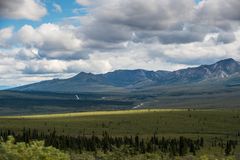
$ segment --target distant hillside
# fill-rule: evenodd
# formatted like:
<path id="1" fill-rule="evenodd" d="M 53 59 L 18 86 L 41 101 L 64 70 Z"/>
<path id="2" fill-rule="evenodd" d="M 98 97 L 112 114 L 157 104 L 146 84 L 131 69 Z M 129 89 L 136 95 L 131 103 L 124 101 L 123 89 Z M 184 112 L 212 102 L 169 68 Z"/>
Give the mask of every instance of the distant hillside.
<path id="1" fill-rule="evenodd" d="M 192 68 L 183 69 L 171 72 L 167 71 L 150 71 L 138 69 L 139 70 L 118 70 L 104 74 L 98 74 L 86 73 L 82 72 L 75 76 L 71 78 L 67 79 L 55 79 L 32 84 L 10 89 L 16 91 L 32 91 L 55 92 L 77 93 L 84 92 L 127 92 L 132 91 L 138 89 L 146 89 L 149 87 L 167 86 L 174 85 L 193 84 L 202 82 L 221 81 L 226 81 L 232 78 L 240 77 L 240 63 L 232 59 L 226 59 L 211 65 L 202 65 L 198 67 Z"/>
<path id="2" fill-rule="evenodd" d="M 0 86 L 0 90 L 4 90 L 12 88 L 9 86 Z"/>
<path id="3" fill-rule="evenodd" d="M 0 115 L 18 115 L 29 114 L 52 113 L 74 112 L 78 111 L 101 110 L 133 109 L 146 108 L 240 108 L 240 63 L 232 59 L 226 59 L 211 65 L 202 65 L 198 67 L 179 70 L 171 72 L 167 71 L 162 71 L 130 70 L 119 70 L 103 74 L 94 74 L 82 72 L 75 76 L 68 79 L 55 79 L 51 80 L 14 88 L 8 91 L 0 91 Z"/>

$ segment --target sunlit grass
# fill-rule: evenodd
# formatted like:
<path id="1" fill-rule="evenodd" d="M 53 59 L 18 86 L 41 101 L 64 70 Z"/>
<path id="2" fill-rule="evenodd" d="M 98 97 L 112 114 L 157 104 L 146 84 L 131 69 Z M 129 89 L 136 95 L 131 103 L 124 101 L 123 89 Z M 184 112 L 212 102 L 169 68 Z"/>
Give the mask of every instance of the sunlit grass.
<path id="1" fill-rule="evenodd" d="M 10 129 L 20 131 L 24 128 L 28 128 L 37 129 L 41 131 L 47 132 L 54 129 L 60 134 L 71 135 L 87 134 L 91 135 L 93 131 L 100 136 L 104 131 L 107 131 L 113 135 L 134 135 L 138 134 L 144 136 L 148 136 L 154 133 L 165 136 L 171 136 L 171 137 L 183 135 L 189 137 L 194 137 L 203 136 L 207 137 L 218 136 L 225 137 L 235 135 L 239 132 L 240 122 L 240 110 L 236 109 L 164 109 L 143 109 L 139 110 L 132 110 L 110 111 L 83 112 L 75 113 L 54 114 L 44 115 L 14 116 L 6 116 L 0 117 L 0 129 Z"/>
<path id="2" fill-rule="evenodd" d="M 173 112 L 180 111 L 187 111 L 187 109 L 142 109 L 140 110 L 128 110 L 110 111 L 103 111 L 85 112 L 68 113 L 58 114 L 52 114 L 36 115 L 18 116 L 0 116 L 0 120 L 2 118 L 10 118 L 8 119 L 14 118 L 12 119 L 21 118 L 53 118 L 70 117 L 74 117 L 89 116 L 106 115 L 117 115 L 134 114 L 140 114 L 154 112 L 168 112 L 175 111 Z"/>

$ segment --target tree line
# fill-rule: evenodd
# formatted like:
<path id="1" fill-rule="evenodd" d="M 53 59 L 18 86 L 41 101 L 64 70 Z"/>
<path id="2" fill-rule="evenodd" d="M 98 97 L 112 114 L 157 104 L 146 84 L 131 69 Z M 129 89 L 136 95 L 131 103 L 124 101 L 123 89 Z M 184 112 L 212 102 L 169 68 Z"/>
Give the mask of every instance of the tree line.
<path id="1" fill-rule="evenodd" d="M 64 150 L 72 150 L 80 153 L 84 151 L 96 152 L 100 150 L 105 153 L 114 151 L 117 147 L 117 149 L 123 148 L 132 154 L 160 152 L 172 155 L 173 156 L 183 156 L 189 153 L 195 155 L 197 151 L 204 147 L 204 138 L 200 137 L 196 139 L 192 139 L 188 138 L 182 136 L 178 138 L 171 138 L 159 137 L 155 134 L 148 138 L 141 138 L 137 135 L 133 136 L 110 136 L 108 132 L 104 131 L 101 136 L 96 136 L 94 132 L 90 136 L 88 135 L 71 136 L 67 135 L 58 135 L 55 129 L 48 133 L 38 131 L 37 129 L 23 128 L 20 132 L 16 132 L 12 130 L 0 130 L 0 136 L 5 142 L 10 134 L 15 138 L 16 142 L 23 142 L 28 143 L 34 140 L 42 140 L 45 142 L 45 146 L 52 146 L 59 149 Z M 226 146 L 225 152 L 227 156 L 232 153 L 232 148 L 236 146 L 238 142 L 232 141 L 228 141 L 225 146 Z"/>

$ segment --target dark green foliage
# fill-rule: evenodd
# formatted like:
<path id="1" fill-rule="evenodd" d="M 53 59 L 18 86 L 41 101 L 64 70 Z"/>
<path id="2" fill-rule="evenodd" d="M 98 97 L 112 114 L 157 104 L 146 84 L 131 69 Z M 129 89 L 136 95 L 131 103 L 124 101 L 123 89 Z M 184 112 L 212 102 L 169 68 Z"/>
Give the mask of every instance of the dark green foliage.
<path id="1" fill-rule="evenodd" d="M 197 150 L 203 147 L 203 137 L 196 140 L 193 140 L 189 138 L 181 137 L 179 139 L 173 138 L 169 138 L 167 139 L 163 137 L 159 139 L 155 134 L 149 139 L 140 139 L 137 134 L 133 139 L 133 136 L 115 137 L 109 135 L 107 131 L 103 132 L 102 136 L 95 136 L 94 131 L 91 136 L 80 135 L 76 137 L 63 135 L 57 135 L 55 128 L 51 133 L 46 134 L 35 129 L 34 130 L 23 128 L 22 133 L 16 133 L 10 130 L 1 130 L 0 135 L 5 141 L 9 135 L 13 135 L 17 142 L 24 142 L 29 143 L 34 140 L 44 140 L 46 146 L 52 146 L 62 150 L 73 150 L 81 153 L 83 151 L 97 152 L 97 150 L 102 150 L 104 153 L 111 152 L 116 148 L 127 147 L 131 153 L 152 153 L 160 151 L 164 153 L 168 153 L 174 156 L 183 156 L 189 153 L 195 154 Z M 231 147 L 234 143 L 231 141 L 226 144 Z M 231 150 L 226 150 L 226 154 L 231 152 Z"/>
<path id="2" fill-rule="evenodd" d="M 230 155 L 231 151 L 232 151 L 232 147 L 230 142 L 228 141 L 226 145 L 225 152 L 225 153 L 227 156 Z"/>
<path id="3" fill-rule="evenodd" d="M 68 154 L 61 151 L 53 147 L 45 147 L 43 141 L 32 141 L 26 144 L 27 143 L 22 142 L 18 142 L 16 143 L 14 138 L 11 136 L 9 136 L 6 142 L 2 142 L 0 139 L 0 159 L 3 160 L 49 160 L 70 160 L 70 156 Z"/>
<path id="4" fill-rule="evenodd" d="M 238 143 L 238 141 L 234 140 L 236 141 L 230 140 L 228 140 L 226 144 L 225 151 L 225 155 L 227 156 L 232 154 L 233 152 L 233 151 L 237 145 Z"/>

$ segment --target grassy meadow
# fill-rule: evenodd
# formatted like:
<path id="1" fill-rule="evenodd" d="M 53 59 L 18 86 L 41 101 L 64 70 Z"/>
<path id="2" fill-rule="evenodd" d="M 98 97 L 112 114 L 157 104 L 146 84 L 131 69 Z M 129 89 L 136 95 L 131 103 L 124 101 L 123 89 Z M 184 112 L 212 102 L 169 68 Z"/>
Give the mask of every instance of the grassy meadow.
<path id="1" fill-rule="evenodd" d="M 155 134 L 160 137 L 162 136 L 172 138 L 178 138 L 182 136 L 196 139 L 200 137 L 204 138 L 205 147 L 197 152 L 197 156 L 214 154 L 214 158 L 223 156 L 225 152 L 223 148 L 211 146 L 214 138 L 220 138 L 225 141 L 230 139 L 233 140 L 240 141 L 240 109 L 145 109 L 141 110 L 106 111 L 73 113 L 44 115 L 16 116 L 0 116 L 0 129 L 5 130 L 9 129 L 17 132 L 21 132 L 23 128 L 37 129 L 37 130 L 45 133 L 49 133 L 55 130 L 58 135 L 76 136 L 81 135 L 91 136 L 93 133 L 97 136 L 102 136 L 103 131 L 107 131 L 112 136 L 133 136 L 137 135 L 142 138 L 148 139 Z M 82 155 L 74 154 L 72 159 L 79 159 L 75 157 L 91 157 L 94 159 L 94 153 L 88 153 L 84 152 Z M 104 156 L 109 157 L 114 156 L 118 157 L 120 153 L 124 160 L 125 156 L 123 151 L 118 151 L 104 155 Z M 239 145 L 234 149 L 234 153 L 240 153 L 240 148 Z M 129 156 L 127 159 L 131 159 L 131 153 Z M 147 155 L 142 155 L 143 157 Z"/>
<path id="2" fill-rule="evenodd" d="M 86 112 L 62 114 L 27 116 L 4 116 L 0 117 L 0 129 L 11 129 L 18 131 L 25 127 L 35 129 L 46 132 L 55 128 L 57 133 L 67 135 L 92 134 L 93 130 L 97 135 L 101 135 L 103 131 L 107 131 L 113 135 L 133 135 L 148 136 L 153 134 L 171 136 L 177 136 L 181 135 L 194 137 L 197 136 L 204 136 L 208 137 L 217 136 L 225 137 L 230 136 L 235 136 L 240 130 L 240 110 L 236 109 L 220 109 L 198 110 L 176 109 L 153 109 L 149 110 L 137 110 L 115 111 Z"/>

